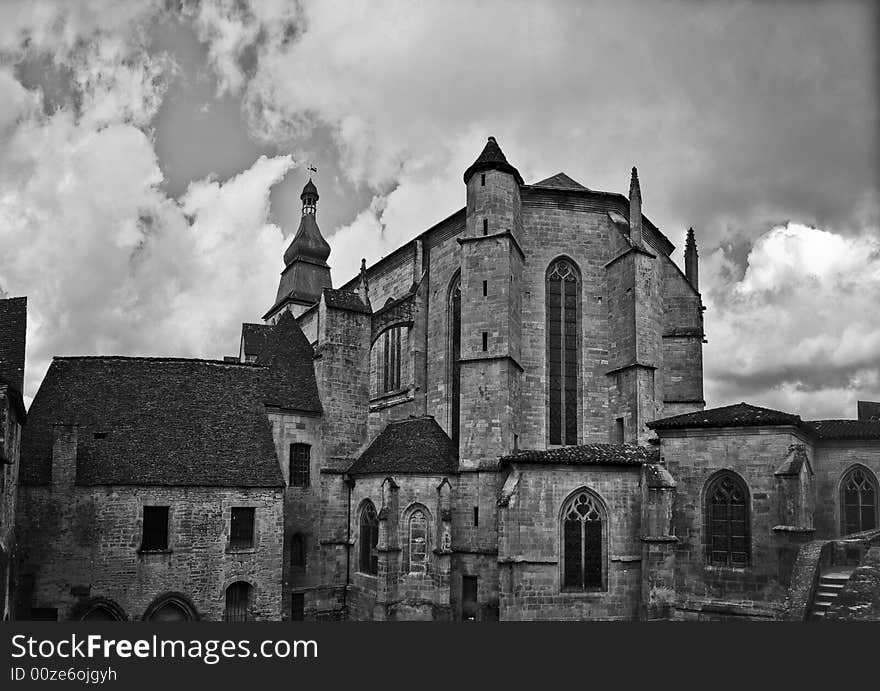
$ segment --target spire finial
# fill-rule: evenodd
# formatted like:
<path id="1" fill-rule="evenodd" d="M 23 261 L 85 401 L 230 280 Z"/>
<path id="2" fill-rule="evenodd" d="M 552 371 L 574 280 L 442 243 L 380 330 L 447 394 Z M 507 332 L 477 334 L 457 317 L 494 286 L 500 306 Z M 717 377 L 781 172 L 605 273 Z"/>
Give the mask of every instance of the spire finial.
<path id="1" fill-rule="evenodd" d="M 633 165 L 631 175 L 631 181 L 629 195 L 629 212 L 630 240 L 633 245 L 638 246 L 642 245 L 642 225 L 641 196 L 640 185 L 638 177 L 637 168 Z"/>
<path id="2" fill-rule="evenodd" d="M 633 165 L 631 173 L 630 195 L 630 199 L 633 199 L 634 194 L 641 198 L 640 184 L 638 176 L 637 168 Z"/>
<path id="3" fill-rule="evenodd" d="M 691 226 L 687 232 L 684 256 L 685 262 L 685 274 L 687 279 L 695 290 L 699 290 L 698 254 L 694 230 Z"/>

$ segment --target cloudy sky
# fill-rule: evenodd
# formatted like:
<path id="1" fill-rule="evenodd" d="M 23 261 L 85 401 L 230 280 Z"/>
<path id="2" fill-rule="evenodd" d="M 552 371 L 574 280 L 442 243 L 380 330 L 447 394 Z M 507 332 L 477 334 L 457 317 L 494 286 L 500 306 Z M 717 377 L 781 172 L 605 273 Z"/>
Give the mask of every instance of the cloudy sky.
<path id="1" fill-rule="evenodd" d="M 318 166 L 319 223 L 334 249 L 330 259 L 336 283 L 352 276 L 363 255 L 371 262 L 464 204 L 461 174 L 492 134 L 529 183 L 563 170 L 592 189 L 627 192 L 631 165 L 639 166 L 645 212 L 680 248 L 688 225 L 698 232 L 708 343 L 705 348 L 706 398 L 711 406 L 746 400 L 815 417 L 853 417 L 857 398 L 880 400 L 880 208 L 878 201 L 878 25 L 873 3 L 842 0 L 782 2 L 634 2 L 397 1 L 185 0 L 4 0 L 0 5 L 0 295 L 29 297 L 28 396 L 33 395 L 53 355 L 105 353 L 218 357 L 236 352 L 241 321 L 257 321 L 274 297 L 286 239 L 295 231 L 307 165 Z"/>

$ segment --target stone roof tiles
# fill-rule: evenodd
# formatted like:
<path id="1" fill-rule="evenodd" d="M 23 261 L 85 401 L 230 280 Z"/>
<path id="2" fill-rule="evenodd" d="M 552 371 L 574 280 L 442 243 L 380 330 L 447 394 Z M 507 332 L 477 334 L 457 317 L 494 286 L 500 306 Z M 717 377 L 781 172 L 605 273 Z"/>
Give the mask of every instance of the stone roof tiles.
<path id="1" fill-rule="evenodd" d="M 445 475 L 457 473 L 457 455 L 454 444 L 432 416 L 423 416 L 389 423 L 352 465 L 349 470 L 352 475 L 377 473 Z"/>
<path id="2" fill-rule="evenodd" d="M 659 458 L 658 449 L 626 444 L 606 444 L 598 443 L 573 446 L 567 446 L 542 450 L 523 450 L 500 458 L 500 465 L 505 466 L 513 463 L 581 465 L 615 465 L 638 466 L 643 464 L 656 462 Z"/>
<path id="3" fill-rule="evenodd" d="M 799 416 L 775 410 L 743 403 L 673 416 L 647 423 L 648 428 L 658 430 L 700 428 L 763 426 L 793 425 L 803 427 L 803 422 Z"/>

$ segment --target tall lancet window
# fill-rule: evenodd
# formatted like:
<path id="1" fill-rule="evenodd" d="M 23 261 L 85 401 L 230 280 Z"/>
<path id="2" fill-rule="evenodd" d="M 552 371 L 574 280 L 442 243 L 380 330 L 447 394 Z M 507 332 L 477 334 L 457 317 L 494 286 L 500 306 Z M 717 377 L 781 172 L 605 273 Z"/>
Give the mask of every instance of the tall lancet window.
<path id="1" fill-rule="evenodd" d="M 549 266 L 546 279 L 546 316 L 547 336 L 549 444 L 573 445 L 578 443 L 578 381 L 579 359 L 578 353 L 579 325 L 580 280 L 578 270 L 569 259 L 559 259 Z"/>
<path id="2" fill-rule="evenodd" d="M 450 344 L 449 363 L 449 393 L 450 429 L 450 436 L 457 449 L 459 440 L 460 412 L 460 366 L 461 344 L 461 295 L 460 276 L 456 276 L 451 286 L 449 296 L 449 340 Z"/>

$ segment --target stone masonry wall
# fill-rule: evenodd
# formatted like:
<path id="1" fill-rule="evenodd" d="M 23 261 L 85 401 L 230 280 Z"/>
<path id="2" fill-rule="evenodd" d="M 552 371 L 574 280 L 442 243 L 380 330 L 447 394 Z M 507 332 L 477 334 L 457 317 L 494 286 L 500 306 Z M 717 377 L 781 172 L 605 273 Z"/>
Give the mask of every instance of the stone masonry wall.
<path id="1" fill-rule="evenodd" d="M 69 618 L 83 599 L 101 597 L 114 601 L 132 621 L 140 619 L 150 604 L 164 593 L 179 592 L 188 597 L 203 620 L 222 620 L 225 607 L 225 590 L 232 582 L 247 581 L 254 589 L 249 615 L 256 620 L 281 620 L 283 502 L 281 489 L 166 487 L 61 487 L 53 485 L 21 487 L 19 524 L 23 542 L 21 580 L 33 583 L 26 607 L 58 607 L 60 620 Z M 165 552 L 140 553 L 144 505 L 169 506 L 169 549 Z M 231 509 L 235 506 L 255 506 L 255 540 L 253 549 L 232 552 L 228 547 Z"/>
<path id="2" fill-rule="evenodd" d="M 775 472 L 784 459 L 791 444 L 805 444 L 809 458 L 813 455 L 809 441 L 793 428 L 737 428 L 661 433 L 661 455 L 677 484 L 673 528 L 677 539 L 675 585 L 679 618 L 709 618 L 721 616 L 776 617 L 781 613 L 793 563 L 800 545 L 812 536 L 774 530 L 780 515 Z M 749 566 L 741 568 L 711 565 L 707 563 L 705 488 L 716 473 L 725 469 L 732 470 L 744 480 L 749 489 L 751 549 Z"/>
<path id="3" fill-rule="evenodd" d="M 518 475 L 518 485 L 507 505 L 499 508 L 500 616 L 502 620 L 562 619 L 609 619 L 634 620 L 638 618 L 641 593 L 641 468 L 513 465 L 510 472 Z M 607 509 L 607 522 L 604 528 L 607 541 L 607 588 L 597 592 L 566 592 L 561 587 L 561 536 L 560 517 L 563 504 L 574 492 L 585 486 L 600 497 Z"/>
<path id="4" fill-rule="evenodd" d="M 880 486 L 880 441 L 830 441 L 817 445 L 814 483 L 816 487 L 816 511 L 814 521 L 817 538 L 828 538 L 840 536 L 842 532 L 840 506 L 840 487 L 842 479 L 849 469 L 855 465 L 861 465 L 874 474 L 875 486 Z"/>

